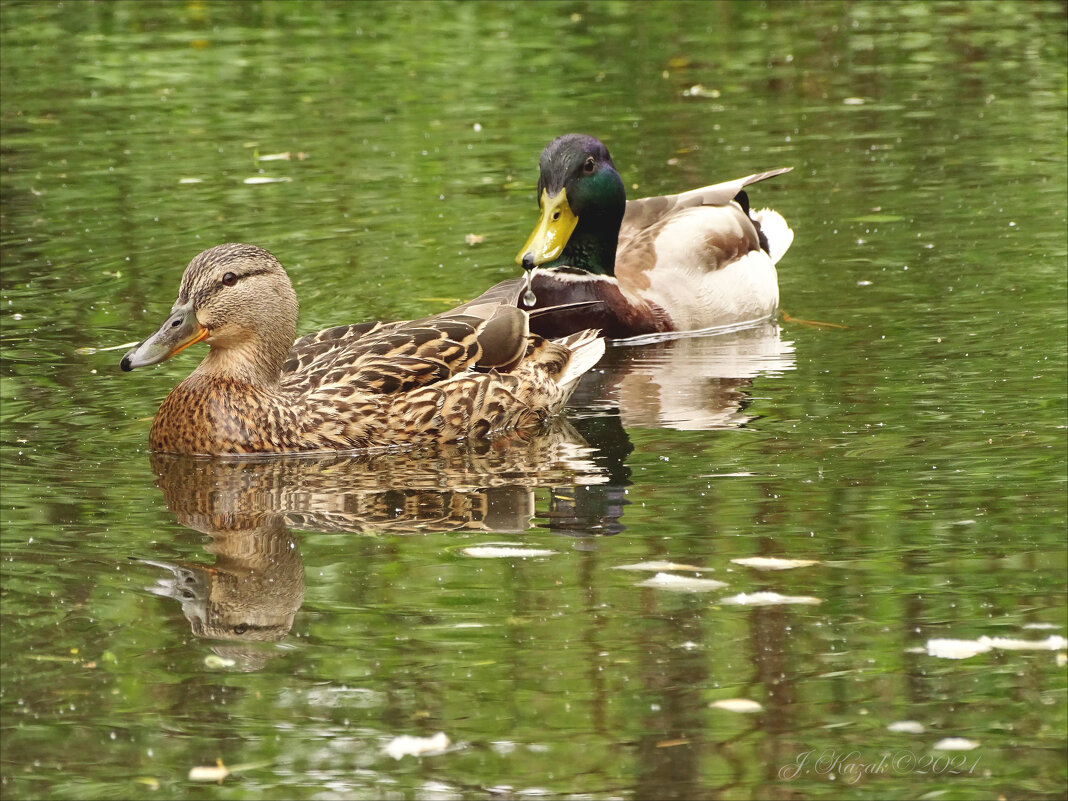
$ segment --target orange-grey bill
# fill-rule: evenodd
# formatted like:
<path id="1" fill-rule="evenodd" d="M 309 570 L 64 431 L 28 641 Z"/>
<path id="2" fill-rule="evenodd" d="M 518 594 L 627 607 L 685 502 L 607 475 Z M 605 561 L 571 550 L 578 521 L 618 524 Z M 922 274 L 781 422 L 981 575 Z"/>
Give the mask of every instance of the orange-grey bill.
<path id="1" fill-rule="evenodd" d="M 174 306 L 171 314 L 157 331 L 128 352 L 122 359 L 120 366 L 123 371 L 129 371 L 135 368 L 154 365 L 167 359 L 189 346 L 201 341 L 210 335 L 210 330 L 200 325 L 192 306 L 192 301 L 182 306 Z"/>

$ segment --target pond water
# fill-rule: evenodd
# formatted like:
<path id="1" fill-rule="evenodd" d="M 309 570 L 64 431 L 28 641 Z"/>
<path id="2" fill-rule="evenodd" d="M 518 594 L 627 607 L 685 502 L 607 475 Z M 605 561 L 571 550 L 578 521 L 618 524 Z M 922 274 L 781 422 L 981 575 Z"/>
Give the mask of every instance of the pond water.
<path id="1" fill-rule="evenodd" d="M 4 798 L 1064 798 L 1066 791 L 1068 262 L 1066 13 L 1064 3 L 83 3 L 2 4 L 2 116 L 2 653 L 0 790 Z M 153 369 L 121 374 L 117 347 L 148 335 L 168 310 L 188 259 L 218 242 L 246 241 L 271 249 L 289 269 L 301 300 L 301 333 L 347 322 L 431 314 L 519 272 L 513 260 L 536 220 L 537 155 L 550 138 L 574 130 L 605 140 L 634 197 L 671 192 L 786 165 L 795 171 L 753 188 L 752 204 L 779 209 L 797 235 L 779 270 L 783 315 L 765 328 L 612 347 L 554 428 L 534 440 L 393 456 L 340 456 L 237 462 L 151 457 L 147 422 L 166 393 L 198 360 L 194 350 Z"/>

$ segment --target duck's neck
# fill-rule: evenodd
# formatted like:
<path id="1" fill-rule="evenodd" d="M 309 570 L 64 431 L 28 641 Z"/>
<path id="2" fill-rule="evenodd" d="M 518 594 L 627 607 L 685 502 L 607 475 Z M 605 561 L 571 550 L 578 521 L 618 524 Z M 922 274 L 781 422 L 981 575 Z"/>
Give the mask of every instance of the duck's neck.
<path id="1" fill-rule="evenodd" d="M 610 164 L 601 169 L 595 176 L 575 182 L 567 188 L 567 200 L 578 220 L 576 225 L 559 257 L 549 265 L 543 266 L 576 268 L 595 275 L 614 276 L 616 253 L 620 230 L 626 207 L 626 192 L 622 181 Z"/>
<path id="2" fill-rule="evenodd" d="M 283 345 L 282 339 L 264 340 L 254 337 L 232 346 L 224 344 L 213 344 L 207 355 L 191 375 L 200 378 L 223 379 L 244 383 L 263 390 L 275 390 L 279 386 L 282 366 L 288 354 L 293 339 Z"/>
<path id="3" fill-rule="evenodd" d="M 583 226 L 581 220 L 557 260 L 540 266 L 545 268 L 572 267 L 594 274 L 609 276 L 614 276 L 615 257 L 618 240 L 619 227 L 605 227 Z"/>

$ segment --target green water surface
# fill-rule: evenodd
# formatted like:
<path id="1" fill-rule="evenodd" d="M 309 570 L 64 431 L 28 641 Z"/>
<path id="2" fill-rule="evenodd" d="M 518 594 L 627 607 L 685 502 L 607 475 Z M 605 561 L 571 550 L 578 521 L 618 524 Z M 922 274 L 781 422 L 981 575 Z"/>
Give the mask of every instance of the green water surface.
<path id="1" fill-rule="evenodd" d="M 4 798 L 796 798 L 1063 798 L 1068 790 L 1066 697 L 1068 418 L 1068 83 L 1065 4 L 1057 2 L 544 2 L 0 2 L 0 255 L 2 259 L 0 791 Z M 539 441 L 385 457 L 352 456 L 236 462 L 152 458 L 146 449 L 150 416 L 203 352 L 193 349 L 158 367 L 123 375 L 115 347 L 147 337 L 166 316 L 188 260 L 221 241 L 252 242 L 273 251 L 290 272 L 301 301 L 300 333 L 342 323 L 436 313 L 519 271 L 513 259 L 536 220 L 537 154 L 553 136 L 578 130 L 606 141 L 633 197 L 672 192 L 785 165 L 795 171 L 752 188 L 752 205 L 779 209 L 797 235 L 779 270 L 783 318 L 761 329 L 647 345 L 615 345 L 575 394 L 566 420 Z M 618 568 L 657 560 L 676 564 L 664 574 L 726 583 L 670 589 L 651 572 Z M 443 734 L 449 745 L 420 755 L 390 755 L 393 738 Z M 789 570 L 760 570 L 732 560 L 759 556 L 808 561 Z M 941 639 L 986 643 L 983 653 L 945 653 Z M 200 782 L 189 770 L 221 762 L 231 774 Z M 484 547 L 535 548 L 540 555 L 495 556 Z M 760 704 L 748 713 L 714 703 L 739 699 Z"/>

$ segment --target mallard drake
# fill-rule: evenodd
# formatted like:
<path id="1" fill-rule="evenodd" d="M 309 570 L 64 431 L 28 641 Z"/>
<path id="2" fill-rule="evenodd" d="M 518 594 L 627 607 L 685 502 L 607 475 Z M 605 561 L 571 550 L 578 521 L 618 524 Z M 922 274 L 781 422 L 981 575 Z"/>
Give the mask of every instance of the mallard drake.
<path id="1" fill-rule="evenodd" d="M 537 308 L 593 299 L 602 304 L 555 315 L 536 324 L 534 330 L 546 336 L 557 336 L 587 327 L 598 327 L 608 337 L 625 337 L 656 332 L 696 330 L 719 325 L 764 320 L 776 314 L 779 295 L 775 265 L 789 247 L 794 235 L 780 214 L 768 208 L 751 214 L 744 187 L 791 170 L 772 170 L 678 194 L 627 201 L 625 187 L 603 142 L 591 136 L 571 134 L 555 138 L 541 153 L 538 194 L 541 216 L 533 233 L 516 258 L 526 270 Z"/>
<path id="2" fill-rule="evenodd" d="M 152 451 L 204 455 L 359 449 L 453 441 L 470 437 L 491 439 L 510 431 L 536 426 L 561 409 L 578 378 L 595 364 L 604 351 L 604 341 L 591 329 L 552 342 L 529 332 L 530 314 L 516 307 L 517 297 L 497 288 L 455 310 L 419 320 L 340 326 L 295 340 L 298 305 L 296 294 L 283 267 L 270 252 L 251 245 L 229 243 L 199 253 L 186 268 L 172 312 L 159 330 L 127 353 L 120 364 L 124 371 L 159 363 L 199 341 L 211 347 L 200 365 L 167 396 L 154 419 L 149 439 Z"/>

